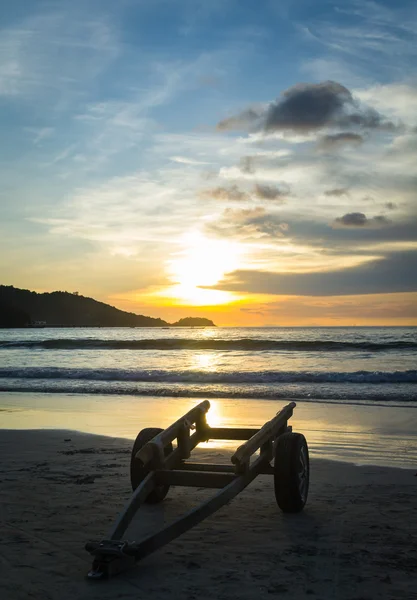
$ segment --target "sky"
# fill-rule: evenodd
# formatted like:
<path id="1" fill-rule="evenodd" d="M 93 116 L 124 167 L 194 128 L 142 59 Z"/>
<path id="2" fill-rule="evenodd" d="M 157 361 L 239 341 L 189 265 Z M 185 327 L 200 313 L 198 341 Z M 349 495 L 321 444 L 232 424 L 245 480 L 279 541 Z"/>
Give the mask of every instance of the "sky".
<path id="1" fill-rule="evenodd" d="M 417 325 L 417 4 L 408 0 L 396 2 L 350 1 L 198 0 L 38 1 L 16 0 L 0 6 L 0 283 L 42 292 L 57 290 L 75 291 L 129 311 L 173 321 L 186 316 L 206 316 L 219 325 Z"/>

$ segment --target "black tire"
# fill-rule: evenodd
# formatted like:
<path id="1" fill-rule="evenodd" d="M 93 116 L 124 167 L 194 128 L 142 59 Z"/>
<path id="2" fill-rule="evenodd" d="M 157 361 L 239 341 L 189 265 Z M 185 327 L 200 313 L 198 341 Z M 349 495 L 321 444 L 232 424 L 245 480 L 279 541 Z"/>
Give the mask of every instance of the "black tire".
<path id="1" fill-rule="evenodd" d="M 132 449 L 130 467 L 130 478 L 133 491 L 135 490 L 149 473 L 149 469 L 142 466 L 139 461 L 135 460 L 136 453 L 148 442 L 154 438 L 158 434 L 163 431 L 163 429 L 157 428 L 146 428 L 139 432 Z M 169 490 L 170 486 L 161 484 L 154 489 L 146 498 L 145 503 L 154 504 L 161 502 L 166 496 Z M 173 450 L 172 442 L 164 448 L 165 456 L 169 455 Z"/>
<path id="2" fill-rule="evenodd" d="M 307 501 L 309 485 L 309 459 L 308 446 L 305 438 L 302 434 L 296 433 L 285 433 L 278 438 L 275 447 L 274 478 L 275 497 L 278 505 L 283 512 L 290 513 L 296 513 L 301 511 L 304 507 Z"/>

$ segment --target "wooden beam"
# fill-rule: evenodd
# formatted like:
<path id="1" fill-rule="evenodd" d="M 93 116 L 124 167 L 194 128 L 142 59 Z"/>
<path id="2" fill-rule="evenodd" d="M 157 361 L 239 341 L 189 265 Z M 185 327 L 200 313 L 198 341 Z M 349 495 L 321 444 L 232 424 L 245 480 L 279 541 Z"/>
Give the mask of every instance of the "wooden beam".
<path id="1" fill-rule="evenodd" d="M 222 464 L 204 463 L 184 462 L 177 468 L 185 471 L 196 471 L 224 473 L 234 473 L 234 466 L 230 464 Z"/>
<path id="2" fill-rule="evenodd" d="M 150 492 L 154 489 L 156 480 L 154 471 L 151 471 L 136 489 L 128 502 L 118 517 L 110 532 L 108 539 L 111 540 L 119 540 L 127 528 L 139 507 L 143 504 Z"/>
<path id="3" fill-rule="evenodd" d="M 165 469 L 179 468 L 182 463 L 182 457 L 180 448 L 177 448 L 165 458 Z M 198 431 L 195 431 L 189 438 L 188 444 L 188 448 L 190 453 L 201 441 L 205 441 L 201 437 Z"/>
<path id="4" fill-rule="evenodd" d="M 186 459 L 190 457 L 190 446 L 189 442 L 190 438 L 190 427 L 185 421 L 182 426 L 178 432 L 177 440 L 178 446 L 179 451 L 182 459 Z"/>
<path id="5" fill-rule="evenodd" d="M 235 473 L 235 468 L 233 465 L 225 464 L 199 463 L 185 462 L 178 466 L 178 470 L 189 471 L 199 471 L 217 473 Z M 265 460 L 265 464 L 260 471 L 259 474 L 273 474 L 274 470 L 272 466 Z"/>
<path id="6" fill-rule="evenodd" d="M 247 428 L 219 428 L 209 427 L 206 431 L 207 436 L 211 439 L 228 440 L 248 440 L 259 431 L 259 429 Z"/>
<path id="7" fill-rule="evenodd" d="M 182 436 L 184 431 L 184 426 L 190 426 L 196 423 L 201 423 L 202 419 L 210 408 L 210 404 L 207 400 L 202 402 L 166 429 L 161 432 L 139 450 L 135 458 L 141 461 L 144 466 L 153 460 L 157 456 L 164 456 L 163 449 L 179 435 Z M 199 440 L 205 439 L 200 428 L 199 435 Z"/>
<path id="8" fill-rule="evenodd" d="M 280 411 L 277 414 L 272 420 L 268 422 L 254 435 L 244 444 L 239 447 L 231 458 L 232 462 L 236 467 L 236 472 L 240 473 L 248 469 L 250 458 L 259 448 L 268 442 L 268 440 L 273 439 L 277 436 L 282 428 L 286 425 L 287 421 L 292 415 L 296 404 L 295 402 L 291 402 Z"/>
<path id="9" fill-rule="evenodd" d="M 194 471 L 172 470 L 160 470 L 156 472 L 156 480 L 158 484 L 191 487 L 214 488 L 223 488 L 237 477 L 232 473 L 224 473 L 208 472 Z"/>

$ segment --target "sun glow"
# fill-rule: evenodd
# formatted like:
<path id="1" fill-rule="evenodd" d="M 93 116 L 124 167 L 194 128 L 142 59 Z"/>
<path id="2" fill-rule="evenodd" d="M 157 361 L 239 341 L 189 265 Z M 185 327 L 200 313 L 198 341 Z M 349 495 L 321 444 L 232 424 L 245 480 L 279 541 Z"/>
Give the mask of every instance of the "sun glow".
<path id="1" fill-rule="evenodd" d="M 173 283 L 169 290 L 164 290 L 164 295 L 175 298 L 182 304 L 203 305 L 215 305 L 228 303 L 235 299 L 234 295 L 228 292 L 207 289 L 203 287 L 214 285 L 219 282 L 226 273 L 235 270 L 239 263 L 240 249 L 237 244 L 228 241 L 207 239 L 198 232 L 184 236 L 183 247 L 169 262 L 169 270 Z"/>

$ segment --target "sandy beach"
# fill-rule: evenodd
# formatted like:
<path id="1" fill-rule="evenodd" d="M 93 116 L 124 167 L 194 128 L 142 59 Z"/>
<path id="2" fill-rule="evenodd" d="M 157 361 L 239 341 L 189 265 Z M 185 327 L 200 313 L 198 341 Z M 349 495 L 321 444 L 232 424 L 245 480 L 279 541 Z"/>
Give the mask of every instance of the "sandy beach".
<path id="1" fill-rule="evenodd" d="M 0 430 L 1 470 L 1 496 L 0 597 L 5 600 L 21 600 L 29 598 L 69 600 L 132 598 L 220 599 L 274 597 L 356 600 L 417 598 L 417 555 L 416 469 L 361 466 L 313 458 L 311 464 L 311 484 L 308 502 L 303 514 L 292 516 L 282 514 L 275 503 L 272 478 L 266 476 L 258 478 L 229 505 L 204 522 L 140 563 L 132 570 L 106 582 L 92 582 L 85 579 L 91 560 L 84 548 L 85 542 L 103 538 L 130 493 L 128 466 L 131 444 L 130 440 L 57 430 Z M 128 537 L 133 540 L 196 504 L 211 492 L 173 487 L 162 505 L 143 508 L 130 527 Z M 227 460 L 227 451 L 207 448 L 203 460 Z"/>

